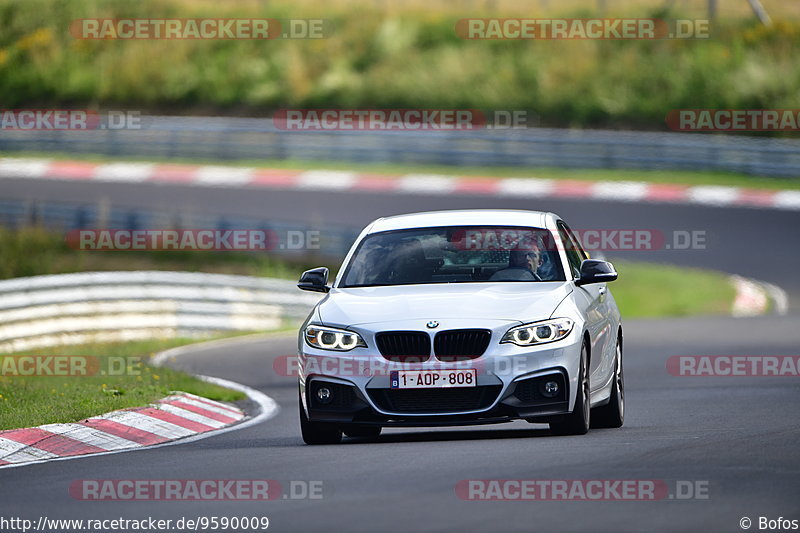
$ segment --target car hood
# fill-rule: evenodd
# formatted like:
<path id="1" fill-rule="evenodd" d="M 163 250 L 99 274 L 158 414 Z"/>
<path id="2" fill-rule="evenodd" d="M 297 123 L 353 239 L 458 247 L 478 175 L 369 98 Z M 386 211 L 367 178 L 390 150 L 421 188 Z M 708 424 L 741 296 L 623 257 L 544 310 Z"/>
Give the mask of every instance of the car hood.
<path id="1" fill-rule="evenodd" d="M 571 284 L 566 282 L 538 282 L 534 283 L 464 283 L 366 287 L 358 288 L 333 289 L 319 305 L 319 316 L 324 324 L 350 326 L 410 319 L 437 320 L 450 318 L 467 319 L 494 319 L 524 322 L 549 318 L 558 305 L 572 290 Z"/>

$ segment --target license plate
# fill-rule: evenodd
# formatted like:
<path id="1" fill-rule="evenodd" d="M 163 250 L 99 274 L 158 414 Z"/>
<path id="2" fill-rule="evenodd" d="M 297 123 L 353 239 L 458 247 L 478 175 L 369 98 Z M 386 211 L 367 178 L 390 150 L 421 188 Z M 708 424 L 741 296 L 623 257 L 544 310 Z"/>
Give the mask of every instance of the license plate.
<path id="1" fill-rule="evenodd" d="M 390 374 L 390 388 L 395 389 L 426 388 L 476 387 L 477 383 L 477 373 L 476 369 L 456 369 L 454 370 L 428 370 L 392 371 Z"/>

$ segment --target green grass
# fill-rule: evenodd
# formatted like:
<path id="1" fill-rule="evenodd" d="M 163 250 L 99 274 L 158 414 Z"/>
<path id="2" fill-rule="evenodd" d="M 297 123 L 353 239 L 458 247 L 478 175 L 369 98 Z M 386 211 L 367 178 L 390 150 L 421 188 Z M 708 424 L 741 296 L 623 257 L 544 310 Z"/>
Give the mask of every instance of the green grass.
<path id="1" fill-rule="evenodd" d="M 714 271 L 673 266 L 669 265 L 620 261 L 613 261 L 620 277 L 610 287 L 624 318 L 648 318 L 730 314 L 735 296 L 735 290 L 727 275 Z"/>
<path id="2" fill-rule="evenodd" d="M 383 174 L 388 176 L 411 173 L 428 173 L 457 176 L 539 178 L 544 179 L 590 181 L 638 181 L 642 182 L 690 185 L 715 185 L 774 190 L 791 189 L 800 191 L 800 180 L 749 175 L 730 172 L 609 169 L 572 169 L 541 167 L 459 167 L 440 165 L 420 165 L 391 163 L 369 164 L 354 162 L 330 161 L 244 159 L 222 163 L 237 167 L 255 167 L 300 170 L 314 170 L 321 169 Z M 92 154 L 43 153 L 39 152 L 0 152 L 0 157 L 23 158 L 28 157 L 99 162 L 140 161 L 179 164 L 222 164 L 218 159 L 135 157 L 117 158 Z"/>
<path id="3" fill-rule="evenodd" d="M 148 341 L 71 346 L 19 353 L 9 357 L 40 354 L 53 355 L 76 355 L 96 357 L 99 362 L 97 368 L 106 375 L 76 376 L 47 376 L 25 377 L 9 375 L 9 371 L 0 373 L 0 430 L 34 426 L 49 423 L 71 422 L 118 409 L 142 406 L 169 395 L 170 391 L 182 391 L 221 401 L 231 402 L 243 399 L 245 394 L 202 381 L 188 374 L 164 367 L 152 367 L 145 362 L 154 352 L 195 342 L 191 339 L 157 339 Z M 119 367 L 109 365 L 110 358 L 126 358 L 113 361 L 124 361 L 124 371 L 111 370 Z M 3 365 L 4 356 L 0 356 L 0 365 Z"/>
<path id="4" fill-rule="evenodd" d="M 790 2 L 772 2 L 769 8 L 775 24 L 764 28 L 748 13 L 743 0 L 737 15 L 718 18 L 709 39 L 646 41 L 579 40 L 565 41 L 505 40 L 464 40 L 455 35 L 455 21 L 467 17 L 599 17 L 596 2 L 570 3 L 563 9 L 554 1 L 551 9 L 523 2 L 336 2 L 283 0 L 222 2 L 174 0 L 107 1 L 89 0 L 0 0 L 0 100 L 6 108 L 85 106 L 158 112 L 268 116 L 277 108 L 308 107 L 520 109 L 529 111 L 538 124 L 576 127 L 599 126 L 665 129 L 664 118 L 669 110 L 687 108 L 795 108 L 800 77 L 800 63 L 796 59 L 800 28 L 795 9 L 780 7 Z M 75 40 L 67 30 L 73 19 L 98 18 L 253 17 L 326 19 L 333 30 L 327 39 L 287 40 Z M 653 1 L 626 6 L 624 16 L 703 19 L 703 3 L 671 2 Z M 629 2 L 607 2 L 610 11 L 604 16 L 622 16 L 618 5 Z"/>
<path id="5" fill-rule="evenodd" d="M 11 230 L 0 227 L 0 279 L 89 271 L 142 270 L 167 270 L 232 274 L 291 279 L 297 279 L 301 271 L 318 266 L 315 261 L 306 263 L 303 258 L 291 262 L 267 253 L 255 252 L 146 251 L 81 251 L 69 247 L 61 234 L 34 227 Z"/>

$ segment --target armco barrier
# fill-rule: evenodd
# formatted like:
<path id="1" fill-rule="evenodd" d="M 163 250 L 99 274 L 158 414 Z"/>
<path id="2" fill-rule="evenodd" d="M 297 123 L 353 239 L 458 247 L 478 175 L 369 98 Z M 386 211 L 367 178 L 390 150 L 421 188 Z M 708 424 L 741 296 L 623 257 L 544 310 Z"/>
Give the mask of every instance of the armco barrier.
<path id="1" fill-rule="evenodd" d="M 51 152 L 97 154 L 126 158 L 172 158 L 214 160 L 268 159 L 283 160 L 318 160 L 372 163 L 404 163 L 467 166 L 535 167 L 723 171 L 796 178 L 800 175 L 800 140 L 731 134 L 587 130 L 542 128 L 423 132 L 401 131 L 289 131 L 277 129 L 269 118 L 253 119 L 247 118 L 142 116 L 141 129 L 72 131 L 4 131 L 0 137 L 0 151 Z"/>
<path id="2" fill-rule="evenodd" d="M 230 275 L 152 271 L 133 271 L 129 272 L 94 272 L 30 277 L 0 281 L 0 354 L 66 344 L 128 340 L 157 337 L 200 336 L 214 332 L 263 330 L 278 327 L 284 319 L 296 320 L 304 318 L 321 295 L 299 291 L 293 281 Z"/>

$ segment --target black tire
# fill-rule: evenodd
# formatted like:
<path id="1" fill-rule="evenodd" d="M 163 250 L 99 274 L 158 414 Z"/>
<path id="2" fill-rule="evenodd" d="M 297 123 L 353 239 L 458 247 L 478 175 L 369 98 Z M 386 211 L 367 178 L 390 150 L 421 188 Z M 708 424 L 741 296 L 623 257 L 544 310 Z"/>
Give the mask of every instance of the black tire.
<path id="1" fill-rule="evenodd" d="M 310 445 L 327 444 L 337 444 L 341 442 L 342 438 L 342 431 L 338 426 L 333 424 L 320 422 L 312 422 L 308 420 L 302 405 L 302 398 L 299 399 L 300 424 L 302 437 L 305 443 Z"/>
<path id="2" fill-rule="evenodd" d="M 353 438 L 376 438 L 380 435 L 382 428 L 381 426 L 350 425 L 352 426 L 344 426 L 342 430 L 346 436 Z"/>
<path id="3" fill-rule="evenodd" d="M 550 429 L 553 434 L 560 435 L 583 435 L 587 433 L 590 427 L 590 419 L 591 415 L 587 347 L 584 343 L 581 352 L 581 357 L 578 380 L 578 388 L 575 406 L 572 413 L 565 415 L 557 420 L 550 422 Z"/>
<path id="4" fill-rule="evenodd" d="M 625 408 L 624 387 L 624 373 L 623 368 L 622 345 L 618 339 L 616 350 L 614 376 L 614 381 L 609 402 L 607 405 L 594 409 L 591 416 L 591 422 L 592 428 L 620 428 L 624 423 Z"/>

